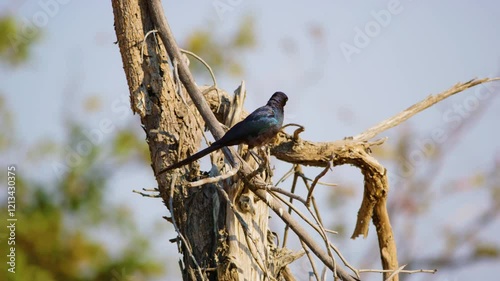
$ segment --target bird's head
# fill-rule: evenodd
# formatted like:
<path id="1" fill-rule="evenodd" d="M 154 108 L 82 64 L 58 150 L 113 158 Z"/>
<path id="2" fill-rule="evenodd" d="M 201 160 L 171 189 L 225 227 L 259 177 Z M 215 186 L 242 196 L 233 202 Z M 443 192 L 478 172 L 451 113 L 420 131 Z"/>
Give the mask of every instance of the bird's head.
<path id="1" fill-rule="evenodd" d="M 268 105 L 272 105 L 273 104 L 277 105 L 283 108 L 288 100 L 288 99 L 287 95 L 282 92 L 275 92 L 271 97 L 268 102 Z"/>

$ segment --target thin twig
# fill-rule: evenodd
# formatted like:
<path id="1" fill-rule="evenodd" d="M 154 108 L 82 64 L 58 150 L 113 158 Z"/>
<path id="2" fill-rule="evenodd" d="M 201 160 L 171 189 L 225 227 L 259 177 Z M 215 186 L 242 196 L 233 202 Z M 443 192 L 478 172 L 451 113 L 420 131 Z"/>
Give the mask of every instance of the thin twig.
<path id="1" fill-rule="evenodd" d="M 292 166 L 292 168 L 283 175 L 275 184 L 276 188 L 281 182 L 284 182 L 289 176 L 293 174 L 294 168 L 294 166 Z"/>
<path id="2" fill-rule="evenodd" d="M 291 209 L 305 222 L 313 228 L 316 232 L 320 234 L 321 232 L 319 228 L 315 223 L 310 220 L 300 211 L 292 204 L 288 202 L 284 199 L 277 195 L 278 194 L 271 193 L 271 195 L 275 198 L 279 200 L 285 204 Z"/>
<path id="3" fill-rule="evenodd" d="M 332 163 L 333 162 L 329 161 L 327 166 L 325 167 L 323 171 L 316 176 L 308 192 L 307 198 L 306 201 L 306 206 L 309 206 L 313 191 L 316 185 L 320 178 L 324 176 L 328 171 L 331 167 Z"/>
<path id="4" fill-rule="evenodd" d="M 324 186 L 335 187 L 339 185 L 334 183 L 329 183 L 323 182 L 318 180 L 316 183 L 318 184 L 316 185 L 322 185 Z M 301 172 L 299 176 L 308 181 L 313 181 L 315 180 L 311 179 L 304 175 L 302 171 Z"/>
<path id="5" fill-rule="evenodd" d="M 294 176 L 291 189 L 291 193 L 294 194 L 296 189 L 297 181 L 298 178 L 297 171 L 300 170 L 300 165 L 294 165 L 292 169 L 293 169 L 294 173 Z M 285 247 L 287 239 L 289 229 L 289 225 L 287 224 L 285 227 L 283 237 L 283 247 Z M 288 209 L 288 213 L 291 214 L 292 210 L 292 209 L 290 206 Z M 291 204 L 293 203 L 293 199 L 294 198 L 290 197 L 289 202 Z"/>
<path id="6" fill-rule="evenodd" d="M 268 187 L 268 190 L 275 192 L 277 192 L 284 195 L 289 197 L 293 199 L 295 199 L 299 201 L 305 205 L 306 205 L 306 200 L 304 199 L 300 196 L 282 189 L 277 187 Z"/>
<path id="7" fill-rule="evenodd" d="M 144 197 L 157 198 L 161 198 L 161 195 L 157 194 L 153 194 L 145 193 L 140 191 L 134 190 L 131 191 L 138 194 L 139 194 Z M 157 192 L 156 190 L 155 192 Z"/>
<path id="8" fill-rule="evenodd" d="M 404 269 L 407 265 L 406 264 L 401 266 L 396 270 L 394 270 L 390 276 L 383 281 L 388 281 L 393 280 L 391 279 Z"/>
<path id="9" fill-rule="evenodd" d="M 218 88 L 216 79 L 214 73 L 209 65 L 200 57 L 194 53 L 190 51 L 182 49 L 180 49 L 181 52 L 192 56 L 202 63 L 207 69 L 209 72 L 213 81 L 213 86 L 217 92 L 218 94 Z"/>
<path id="10" fill-rule="evenodd" d="M 326 272 L 327 274 L 327 268 L 325 267 L 324 266 L 321 274 L 321 281 L 326 281 L 326 276 L 327 278 Z M 336 279 L 338 279 L 334 277 L 334 281 Z"/>
<path id="11" fill-rule="evenodd" d="M 335 252 L 339 257 L 345 266 L 352 270 L 356 275 L 357 278 L 360 279 L 359 271 L 347 261 L 340 251 L 334 244 L 330 243 L 329 245 Z M 297 175 L 302 177 L 304 184 L 309 191 L 310 187 L 307 181 L 306 177 L 304 177 L 301 169 L 299 169 Z M 315 203 L 315 201 L 312 202 Z"/>
<path id="12" fill-rule="evenodd" d="M 311 210 L 309 206 L 306 205 L 307 209 L 310 213 L 313 218 L 316 222 L 320 231 L 320 234 L 324 241 L 326 246 L 328 255 L 329 255 L 334 263 L 335 265 L 336 261 L 333 255 L 329 246 L 331 244 L 328 238 L 327 234 L 323 225 L 321 217 L 319 211 L 315 202 L 314 196 L 311 195 L 308 199 L 310 198 L 312 200 L 315 212 L 314 214 L 312 210 Z M 337 277 L 336 266 L 334 266 L 333 275 L 334 281 Z"/>
<path id="13" fill-rule="evenodd" d="M 345 266 L 352 270 L 353 271 L 358 279 L 360 279 L 360 277 L 359 270 L 352 266 L 342 254 L 340 250 L 332 243 L 329 244 L 329 245 L 339 257 Z"/>
<path id="14" fill-rule="evenodd" d="M 156 30 L 150 30 L 150 31 L 146 33 L 142 42 L 141 43 L 141 56 L 140 60 L 141 64 L 143 63 L 144 49 L 145 43 L 147 38 L 150 34 L 155 33 L 158 31 Z M 156 37 L 154 37 L 155 39 L 156 42 Z"/>
<path id="15" fill-rule="evenodd" d="M 338 232 L 333 230 L 327 229 L 324 230 L 328 233 L 337 235 L 338 233 Z"/>
<path id="16" fill-rule="evenodd" d="M 306 244 L 300 240 L 301 245 L 304 250 L 309 261 L 311 265 L 311 267 L 313 271 L 313 273 L 317 281 L 320 281 L 320 278 L 318 273 L 316 267 L 314 260 L 314 259 L 310 253 L 310 252 Z"/>
<path id="17" fill-rule="evenodd" d="M 305 130 L 305 127 L 299 124 L 293 123 L 289 123 L 281 127 L 281 130 L 285 129 L 287 127 L 293 126 L 297 127 L 303 131 Z"/>
<path id="18" fill-rule="evenodd" d="M 301 125 L 294 123 L 290 123 L 283 126 L 282 126 L 280 130 L 282 131 L 287 127 L 292 126 L 294 126 L 299 127 L 294 131 L 293 138 L 295 141 L 299 140 L 299 134 L 305 131 L 305 127 Z"/>
<path id="19" fill-rule="evenodd" d="M 417 270 L 401 270 L 397 272 L 402 273 L 410 274 L 419 273 L 431 273 L 433 274 L 437 272 L 437 269 L 433 269 L 429 270 L 425 269 L 419 269 Z M 359 272 L 362 273 L 385 273 L 394 272 L 394 270 L 373 269 L 372 269 L 360 269 Z"/>
<path id="20" fill-rule="evenodd" d="M 206 67 L 210 74 L 213 82 L 214 83 L 212 87 L 216 90 L 217 94 L 218 92 L 218 87 L 217 83 L 216 78 L 212 69 L 209 64 L 204 61 L 201 57 L 194 53 L 190 51 L 183 49 L 179 49 L 182 53 L 190 55 L 197 59 L 199 61 Z M 141 43 L 141 63 L 143 62 L 143 58 L 145 42 L 148 36 L 153 33 L 157 33 L 159 31 L 155 29 L 147 32 L 144 37 L 143 41 Z"/>
<path id="21" fill-rule="evenodd" d="M 237 163 L 235 167 L 232 167 L 230 171 L 224 174 L 215 177 L 211 177 L 192 182 L 187 183 L 185 186 L 189 188 L 196 187 L 207 184 L 211 183 L 215 183 L 224 180 L 233 176 L 238 172 L 239 168 L 239 163 Z"/>

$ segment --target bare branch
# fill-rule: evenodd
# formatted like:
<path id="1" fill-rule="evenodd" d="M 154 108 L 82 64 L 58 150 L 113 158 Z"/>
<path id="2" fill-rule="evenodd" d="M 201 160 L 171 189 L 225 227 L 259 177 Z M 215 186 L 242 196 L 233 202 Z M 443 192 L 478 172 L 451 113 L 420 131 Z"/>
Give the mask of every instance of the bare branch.
<path id="1" fill-rule="evenodd" d="M 365 186 L 363 200 L 358 215 L 356 226 L 352 238 L 362 235 L 366 237 L 368 233 L 369 221 L 373 219 L 378 235 L 380 254 L 384 269 L 391 269 L 398 268 L 396 249 L 395 243 L 386 206 L 386 201 L 389 185 L 385 168 L 369 155 L 371 146 L 383 143 L 384 139 L 369 144 L 368 140 L 380 133 L 403 122 L 412 116 L 438 102 L 452 95 L 479 84 L 498 80 L 500 78 L 475 79 L 465 83 L 460 83 L 448 90 L 435 96 L 430 96 L 421 102 L 414 105 L 397 115 L 382 122 L 378 125 L 355 137 L 328 143 L 314 143 L 298 139 L 297 134 L 293 136 L 281 134 L 279 144 L 272 148 L 271 152 L 279 159 L 295 164 L 300 164 L 327 167 L 330 163 L 329 155 L 334 155 L 333 165 L 351 164 L 360 168 L 365 178 Z"/>
<path id="2" fill-rule="evenodd" d="M 239 164 L 237 163 L 235 167 L 232 167 L 230 171 L 224 174 L 214 177 L 205 178 L 194 182 L 190 182 L 185 185 L 188 187 L 196 187 L 207 184 L 211 183 L 215 183 L 229 178 L 233 176 L 238 172 L 239 168 Z"/>
<path id="3" fill-rule="evenodd" d="M 464 83 L 458 83 L 451 88 L 439 94 L 435 95 L 430 95 L 425 99 L 418 103 L 411 106 L 405 110 L 394 116 L 381 122 L 375 126 L 354 137 L 353 139 L 359 141 L 366 141 L 374 137 L 382 132 L 387 130 L 400 124 L 418 113 L 435 104 L 453 95 L 480 84 L 500 80 L 500 78 L 490 78 L 476 79 L 476 78 Z"/>
<path id="4" fill-rule="evenodd" d="M 161 195 L 157 194 L 153 194 L 142 192 L 142 191 L 132 190 L 133 193 L 136 193 L 144 197 L 157 198 L 161 198 Z M 149 192 L 160 192 L 157 190 L 148 190 L 144 188 L 143 187 L 143 191 Z"/>

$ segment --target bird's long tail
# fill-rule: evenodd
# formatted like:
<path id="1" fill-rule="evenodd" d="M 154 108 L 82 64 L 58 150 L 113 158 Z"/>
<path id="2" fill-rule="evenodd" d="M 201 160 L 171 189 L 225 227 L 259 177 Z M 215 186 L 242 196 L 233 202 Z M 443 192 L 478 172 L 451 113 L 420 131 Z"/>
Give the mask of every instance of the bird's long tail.
<path id="1" fill-rule="evenodd" d="M 223 145 L 221 145 L 216 142 L 210 146 L 190 156 L 185 159 L 170 166 L 166 168 L 161 170 L 158 174 L 159 175 L 168 171 L 174 169 L 181 167 L 201 158 L 206 155 L 214 151 L 223 147 Z"/>

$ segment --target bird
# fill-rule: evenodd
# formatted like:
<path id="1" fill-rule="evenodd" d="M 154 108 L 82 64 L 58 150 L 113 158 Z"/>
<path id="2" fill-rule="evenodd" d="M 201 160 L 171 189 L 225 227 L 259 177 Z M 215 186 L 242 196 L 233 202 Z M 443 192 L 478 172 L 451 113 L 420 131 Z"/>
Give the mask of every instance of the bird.
<path id="1" fill-rule="evenodd" d="M 162 170 L 157 174 L 161 174 L 174 169 L 181 167 L 199 159 L 208 154 L 223 147 L 243 144 L 247 144 L 250 150 L 254 147 L 262 146 L 268 143 L 274 138 L 281 128 L 284 120 L 284 107 L 288 99 L 287 95 L 282 92 L 275 92 L 271 97 L 265 106 L 260 107 L 254 111 L 243 120 L 232 127 L 225 133 L 223 137 L 213 143 L 208 147 Z"/>

